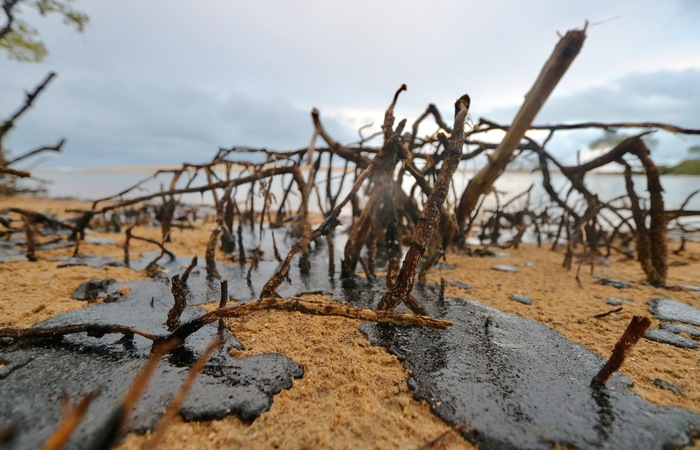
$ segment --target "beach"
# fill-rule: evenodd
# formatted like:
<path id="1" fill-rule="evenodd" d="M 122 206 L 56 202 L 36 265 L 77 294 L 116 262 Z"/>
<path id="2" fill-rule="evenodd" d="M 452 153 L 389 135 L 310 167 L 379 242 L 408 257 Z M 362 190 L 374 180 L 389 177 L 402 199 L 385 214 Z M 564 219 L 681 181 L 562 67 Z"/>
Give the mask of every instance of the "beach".
<path id="1" fill-rule="evenodd" d="M 178 418 L 168 430 L 161 448 L 213 449 L 222 448 L 422 448 L 444 434 L 431 448 L 472 448 L 471 444 L 431 411 L 426 402 L 415 400 L 407 382 L 410 374 L 396 357 L 372 343 L 356 328 L 362 321 L 338 317 L 324 317 L 284 311 L 261 311 L 226 323 L 228 330 L 243 344 L 245 350 L 234 350 L 233 356 L 242 357 L 270 352 L 283 354 L 304 367 L 304 377 L 294 380 L 293 387 L 276 394 L 271 408 L 250 424 L 234 417 L 211 421 L 185 422 Z M 427 273 L 427 282 L 439 285 L 445 279 L 445 297 L 471 298 L 502 311 L 535 320 L 606 359 L 634 315 L 650 316 L 648 301 L 657 298 L 672 299 L 700 309 L 700 293 L 689 289 L 664 289 L 647 285 L 638 262 L 613 253 L 610 258 L 596 260 L 593 269 L 589 261 L 582 261 L 577 283 L 578 259 L 570 272 L 562 269 L 563 250 L 552 251 L 549 245 L 522 244 L 518 249 L 509 248 L 497 258 L 481 258 L 448 252 L 445 264 Z M 87 306 L 69 297 L 81 283 L 93 279 L 113 278 L 121 282 L 148 278 L 144 272 L 122 267 L 91 268 L 87 267 L 57 268 L 56 257 L 69 256 L 73 249 L 39 250 L 37 262 L 11 260 L 0 264 L 0 289 L 1 327 L 27 327 L 50 317 Z M 700 414 L 700 369 L 697 349 L 684 349 L 643 339 L 632 350 L 620 371 L 634 382 L 633 391 L 646 400 L 657 405 L 680 407 Z M 668 286 L 699 285 L 700 243 L 688 242 L 684 252 L 669 252 Z M 168 249 L 182 257 L 203 256 L 214 222 L 204 222 L 191 229 L 173 229 Z M 13 206 L 65 216 L 67 210 L 87 208 L 89 204 L 77 201 L 27 198 L 1 198 L 0 209 Z M 123 258 L 124 233 L 91 233 L 88 237 L 114 240 L 110 245 L 81 244 L 80 252 Z M 137 449 L 145 445 L 150 435 L 129 434 L 117 448 Z M 133 233 L 160 241 L 160 228 L 136 226 Z M 595 275 L 626 281 L 632 286 L 625 289 L 605 285 Z M 131 255 L 157 249 L 150 243 L 136 241 L 131 244 Z M 626 298 L 621 309 L 606 303 L 606 298 Z M 658 379 L 683 389 L 682 394 L 659 386 Z M 531 298 L 530 305 L 511 300 L 514 293 Z M 517 273 L 494 270 L 495 264 L 519 268 Z M 206 309 L 214 309 L 219 299 L 212 298 Z M 675 250 L 680 243 L 669 242 L 669 250 Z M 652 328 L 657 328 L 660 322 L 652 317 Z M 321 294 L 314 294 L 318 299 L 329 300 Z"/>

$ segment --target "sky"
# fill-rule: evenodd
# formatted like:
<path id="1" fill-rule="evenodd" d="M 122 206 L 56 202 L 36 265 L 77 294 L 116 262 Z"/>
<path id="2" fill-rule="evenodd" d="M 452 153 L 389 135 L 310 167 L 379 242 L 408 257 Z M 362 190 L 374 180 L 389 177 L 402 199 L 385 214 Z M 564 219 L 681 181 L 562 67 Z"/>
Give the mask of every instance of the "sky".
<path id="1" fill-rule="evenodd" d="M 75 7 L 90 15 L 90 24 L 82 35 L 53 18 L 26 17 L 40 32 L 50 54 L 42 63 L 21 63 L 0 57 L 0 117 L 7 117 L 23 103 L 23 92 L 32 89 L 52 70 L 59 74 L 4 143 L 15 155 L 66 138 L 63 152 L 42 158 L 41 167 L 96 167 L 200 163 L 211 159 L 219 147 L 250 146 L 287 150 L 308 146 L 313 130 L 310 112 L 316 106 L 329 132 L 343 144 L 358 140 L 358 128 L 372 122 L 377 129 L 396 89 L 404 82 L 409 89 L 401 95 L 395 114 L 412 122 L 431 102 L 437 105 L 447 120 L 452 114 L 454 101 L 464 93 L 471 95 L 471 117 L 509 123 L 562 33 L 590 22 L 584 48 L 538 116 L 536 124 L 587 121 L 653 121 L 700 129 L 700 0 L 573 0 L 557 2 L 545 0 L 498 0 L 482 1 L 274 0 L 251 2 L 224 0 L 106 0 L 95 2 L 76 0 Z M 673 164 L 687 156 L 687 147 L 700 144 L 700 138 L 657 132 L 656 162 Z M 573 163 L 576 153 L 601 134 L 597 131 L 562 133 L 547 148 L 563 162 Z"/>

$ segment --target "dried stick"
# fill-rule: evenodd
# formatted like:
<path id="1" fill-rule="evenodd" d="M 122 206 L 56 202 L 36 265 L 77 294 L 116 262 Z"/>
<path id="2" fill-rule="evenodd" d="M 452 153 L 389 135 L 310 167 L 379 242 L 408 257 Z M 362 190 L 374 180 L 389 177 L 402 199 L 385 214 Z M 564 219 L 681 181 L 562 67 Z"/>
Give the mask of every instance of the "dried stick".
<path id="1" fill-rule="evenodd" d="M 335 275 L 335 267 L 334 250 L 334 246 L 333 235 L 334 234 L 330 233 L 326 235 L 326 240 L 328 251 L 328 260 L 329 258 L 328 267 L 328 274 L 332 279 Z"/>
<path id="2" fill-rule="evenodd" d="M 417 147 L 414 143 L 415 143 L 418 132 L 419 124 L 429 115 L 433 115 L 435 121 L 439 128 L 448 132 L 452 131 L 449 126 L 445 124 L 439 111 L 435 105 L 431 103 L 421 115 L 414 122 L 412 126 L 411 145 Z"/>
<path id="3" fill-rule="evenodd" d="M 431 195 L 427 200 L 423 211 L 419 219 L 408 251 L 405 257 L 396 285 L 383 296 L 379 303 L 378 310 L 394 310 L 400 302 L 404 300 L 411 291 L 414 283 L 416 269 L 432 237 L 433 231 L 439 220 L 441 210 L 447 196 L 450 183 L 459 163 L 464 142 L 464 123 L 467 117 L 470 100 L 466 94 L 456 102 L 458 112 L 455 116 L 454 130 L 449 142 L 445 144 L 446 152 L 446 157 L 437 179 Z M 443 139 L 448 140 L 441 134 Z"/>
<path id="4" fill-rule="evenodd" d="M 208 184 L 203 186 L 182 188 L 163 192 L 158 192 L 136 198 L 121 201 L 98 209 L 94 209 L 87 211 L 83 211 L 83 214 L 91 216 L 102 214 L 109 211 L 154 199 L 166 196 L 171 196 L 190 193 L 202 193 L 224 188 L 232 184 L 234 187 L 244 185 L 262 179 L 274 176 L 292 173 L 296 168 L 296 166 L 289 166 L 285 167 L 275 167 L 258 171 L 248 176 L 240 177 L 230 181 L 221 181 Z"/>
<path id="5" fill-rule="evenodd" d="M 271 231 L 271 237 L 273 248 L 273 253 L 275 258 L 278 262 L 282 262 L 282 260 L 281 256 L 277 247 L 275 235 L 274 231 Z"/>
<path id="6" fill-rule="evenodd" d="M 489 191 L 497 178 L 501 175 L 522 138 L 543 105 L 568 68 L 580 51 L 586 37 L 586 27 L 581 30 L 570 30 L 558 43 L 549 59 L 548 59 L 520 109 L 503 139 L 489 159 L 489 163 L 474 176 L 463 193 L 456 211 L 457 223 L 461 229 L 472 212 L 482 194 Z"/>
<path id="7" fill-rule="evenodd" d="M 229 298 L 228 287 L 228 280 L 222 280 L 220 284 L 220 293 L 219 308 L 224 308 L 227 303 Z M 221 339 L 225 339 L 226 333 L 225 335 L 226 327 L 225 321 L 222 319 L 218 321 L 218 331 Z"/>
<path id="8" fill-rule="evenodd" d="M 220 277 L 216 267 L 216 262 L 215 258 L 217 239 L 220 232 L 222 228 L 218 227 L 212 231 L 208 244 L 205 255 L 207 277 L 213 279 L 219 279 Z"/>
<path id="9" fill-rule="evenodd" d="M 125 245 L 125 262 L 128 267 L 128 244 L 130 239 L 138 240 L 156 245 L 161 251 L 161 256 L 150 264 L 153 264 L 159 260 L 162 256 L 167 254 L 170 260 L 170 261 L 174 261 L 176 258 L 175 254 L 166 248 L 163 242 L 160 242 L 153 239 L 138 236 L 134 235 L 132 231 L 134 227 L 130 227 L 130 228 L 126 230 L 127 238 Z"/>
<path id="10" fill-rule="evenodd" d="M 257 311 L 268 310 L 275 310 L 294 311 L 314 315 L 338 316 L 381 323 L 394 323 L 408 325 L 426 326 L 432 328 L 444 329 L 452 325 L 450 321 L 419 315 L 354 307 L 336 302 L 326 302 L 297 298 L 288 299 L 269 297 L 255 301 L 215 310 L 208 313 L 195 320 L 200 320 L 205 324 L 220 319 L 241 317 Z M 176 330 L 173 335 L 178 336 Z M 188 324 L 183 324 L 182 328 Z"/>
<path id="11" fill-rule="evenodd" d="M 371 219 L 377 206 L 379 197 L 383 196 L 382 189 L 373 189 L 368 198 L 366 203 L 359 216 L 355 221 L 348 235 L 347 241 L 344 250 L 344 257 L 341 261 L 341 277 L 346 278 L 354 276 L 359 257 L 361 250 L 367 239 L 367 236 L 371 228 Z"/>
<path id="12" fill-rule="evenodd" d="M 167 338 L 175 338 L 183 340 L 200 329 L 204 326 L 217 320 L 242 317 L 258 311 L 273 310 L 278 310 L 303 313 L 312 315 L 335 316 L 381 323 L 390 323 L 428 327 L 432 328 L 443 329 L 453 325 L 451 321 L 436 319 L 423 315 L 400 313 L 392 311 L 385 311 L 363 308 L 357 308 L 335 302 L 324 302 L 295 298 L 285 299 L 277 297 L 268 297 L 254 301 L 229 307 L 217 309 L 189 322 L 183 324 L 171 333 Z"/>
<path id="13" fill-rule="evenodd" d="M 219 308 L 221 308 L 225 307 L 228 301 L 228 281 L 226 280 L 222 280 L 220 284 L 220 295 Z"/>
<path id="14" fill-rule="evenodd" d="M 651 262 L 654 270 L 651 274 L 647 274 L 647 281 L 654 286 L 661 286 L 666 284 L 666 278 L 668 269 L 667 258 L 667 221 L 664 209 L 664 205 L 662 193 L 663 189 L 660 183 L 660 176 L 658 168 L 651 159 L 649 150 L 640 137 L 634 140 L 635 148 L 634 154 L 638 157 L 645 169 L 647 180 L 647 188 L 650 198 L 649 216 L 650 220 L 649 233 Z"/>
<path id="15" fill-rule="evenodd" d="M 22 220 L 25 228 L 25 232 L 27 244 L 26 255 L 27 260 L 31 262 L 37 262 L 36 252 L 35 254 L 36 248 L 34 228 L 27 217 L 28 216 L 22 215 Z"/>
<path id="16" fill-rule="evenodd" d="M 4 328 L 0 329 L 0 338 L 27 339 L 41 339 L 59 337 L 65 335 L 85 332 L 90 336 L 99 338 L 107 334 L 113 334 L 118 333 L 127 336 L 139 335 L 150 340 L 157 341 L 160 337 L 150 333 L 127 326 L 117 325 L 83 324 L 72 324 L 52 327 L 12 328 Z"/>
<path id="17" fill-rule="evenodd" d="M 428 316 L 429 314 L 427 310 L 413 294 L 409 293 L 404 300 L 405 305 L 415 314 L 423 316 Z"/>
<path id="18" fill-rule="evenodd" d="M 74 226 L 66 222 L 59 220 L 54 217 L 36 211 L 15 207 L 10 207 L 8 208 L 4 208 L 0 210 L 0 214 L 15 213 L 26 217 L 30 222 L 35 224 L 40 223 L 50 227 L 62 228 L 70 230 L 74 230 Z"/>
<path id="19" fill-rule="evenodd" d="M 16 157 L 8 161 L 7 164 L 8 166 L 15 163 L 28 158 L 37 154 L 42 153 L 48 151 L 60 152 L 62 148 L 66 141 L 66 139 L 61 139 L 56 145 L 52 146 L 43 146 Z"/>
<path id="20" fill-rule="evenodd" d="M 243 242 L 243 230 L 242 215 L 239 215 L 239 223 L 237 229 L 237 236 L 239 252 L 239 264 L 242 268 L 246 263 L 246 257 L 245 248 Z"/>
<path id="21" fill-rule="evenodd" d="M 141 371 L 135 378 L 124 395 L 121 402 L 101 429 L 96 434 L 92 441 L 88 444 L 86 448 L 91 449 L 110 449 L 121 437 L 124 431 L 124 427 L 159 363 L 162 356 L 181 343 L 177 340 L 168 340 L 157 345 Z"/>
<path id="22" fill-rule="evenodd" d="M 345 257 L 343 261 L 342 276 L 346 277 L 353 276 L 362 246 L 368 243 L 369 251 L 369 272 L 373 272 L 372 268 L 373 250 L 371 246 L 376 242 L 375 234 L 385 227 L 385 223 L 396 218 L 393 178 L 393 173 L 398 157 L 403 151 L 401 136 L 407 121 L 402 120 L 394 131 L 393 126 L 395 121 L 394 110 L 400 94 L 407 89 L 404 83 L 395 93 L 391 103 L 385 112 L 382 128 L 384 136 L 384 143 L 374 160 L 375 168 L 370 180 L 373 184 L 367 203 L 351 231 L 345 249 Z M 375 214 L 377 210 L 379 214 Z"/>
<path id="23" fill-rule="evenodd" d="M 192 387 L 196 378 L 201 371 L 215 349 L 219 347 L 223 342 L 220 338 L 215 338 L 208 346 L 197 360 L 190 370 L 187 377 L 181 386 L 180 389 L 169 405 L 149 440 L 143 444 L 142 449 L 153 449 L 157 448 L 168 427 L 172 424 L 173 420 L 180 409 Z"/>
<path id="24" fill-rule="evenodd" d="M 597 128 L 606 130 L 610 130 L 614 128 L 649 128 L 662 129 L 669 132 L 684 134 L 700 134 L 700 129 L 691 129 L 679 127 L 674 125 L 656 122 L 614 122 L 610 123 L 592 122 L 585 122 L 581 123 L 566 124 L 550 125 L 531 125 L 530 130 L 570 130 L 592 128 Z"/>
<path id="25" fill-rule="evenodd" d="M 124 263 L 127 268 L 131 267 L 130 266 L 130 241 L 132 237 L 132 234 L 133 226 L 128 228 L 125 231 L 125 237 L 126 235 L 124 246 Z M 77 239 L 76 242 L 78 242 Z"/>
<path id="26" fill-rule="evenodd" d="M 366 259 L 362 257 L 359 257 L 358 260 L 366 277 L 366 279 L 370 281 L 374 281 L 376 278 L 375 274 L 371 271 L 368 265 L 368 263 Z"/>
<path id="27" fill-rule="evenodd" d="M 651 285 L 660 286 L 665 284 L 667 269 L 666 255 L 667 251 L 666 234 L 666 219 L 663 208 L 662 189 L 659 180 L 658 170 L 648 156 L 648 150 L 641 139 L 634 137 L 626 140 L 620 145 L 625 144 L 631 148 L 631 152 L 638 156 L 642 155 L 646 160 L 644 164 L 646 169 L 651 202 L 651 207 L 649 212 L 650 220 L 649 229 L 646 224 L 646 215 L 641 209 L 639 199 L 634 190 L 631 167 L 622 159 L 618 160 L 624 167 L 624 174 L 627 192 L 630 199 L 630 207 L 636 228 L 637 252 L 637 258 Z"/>
<path id="28" fill-rule="evenodd" d="M 27 171 L 18 170 L 10 168 L 4 166 L 0 166 L 0 174 L 4 174 L 11 175 L 15 176 L 19 178 L 26 178 L 31 177 L 31 173 Z"/>
<path id="29" fill-rule="evenodd" d="M 376 279 L 376 263 L 377 241 L 377 232 L 378 234 L 377 225 L 373 224 L 370 235 L 368 236 L 367 249 L 367 266 L 366 268 L 371 276 L 372 279 Z"/>
<path id="30" fill-rule="evenodd" d="M 336 154 L 347 160 L 355 163 L 358 167 L 363 169 L 368 167 L 372 163 L 369 159 L 362 155 L 342 145 L 333 139 L 324 128 L 320 120 L 320 113 L 318 109 L 314 108 L 311 113 L 313 122 L 316 130 L 318 133 L 328 145 L 331 151 Z"/>
<path id="31" fill-rule="evenodd" d="M 198 262 L 198 257 L 195 255 L 191 261 L 190 265 L 188 266 L 182 276 L 181 280 L 183 285 L 186 285 L 189 277 L 193 269 L 197 266 Z"/>
<path id="32" fill-rule="evenodd" d="M 228 318 L 238 318 L 258 311 L 271 310 L 296 311 L 306 314 L 328 316 L 336 316 L 381 323 L 390 323 L 419 326 L 442 329 L 452 326 L 452 322 L 445 320 L 431 318 L 424 314 L 420 315 L 353 307 L 338 302 L 324 302 L 298 298 L 283 299 L 278 297 L 267 297 L 259 300 L 233 306 L 219 308 L 190 321 L 180 325 L 167 336 L 158 336 L 133 328 L 117 325 L 76 324 L 46 328 L 28 328 L 24 329 L 10 328 L 0 329 L 0 338 L 31 339 L 54 337 L 83 332 L 95 337 L 101 337 L 105 334 L 114 333 L 121 333 L 127 336 L 140 335 L 156 343 L 166 342 L 172 339 L 183 340 L 206 325 L 215 321 Z"/>
<path id="33" fill-rule="evenodd" d="M 35 88 L 33 92 L 25 92 L 25 103 L 8 119 L 2 122 L 0 126 L 0 143 L 5 136 L 14 126 L 15 121 L 31 107 L 36 98 L 46 87 L 51 80 L 56 76 L 56 72 L 50 72 L 42 82 Z M 4 157 L 0 155 L 0 165 L 4 166 L 8 164 L 4 159 Z"/>
<path id="34" fill-rule="evenodd" d="M 84 396 L 83 396 L 75 407 L 69 407 L 67 411 L 64 413 L 64 417 L 59 427 L 52 435 L 44 446 L 42 450 L 58 450 L 64 447 L 70 438 L 75 428 L 83 418 L 91 402 L 95 398 L 94 394 L 89 394 Z"/>
<path id="35" fill-rule="evenodd" d="M 164 196 L 162 199 L 163 202 L 162 207 L 161 218 L 160 216 L 162 238 L 163 242 L 171 242 L 170 232 L 176 205 L 174 194 L 169 196 Z M 169 191 L 173 191 L 175 189 L 184 169 L 174 174 L 171 180 Z"/>
<path id="36" fill-rule="evenodd" d="M 182 313 L 186 307 L 186 296 L 184 291 L 182 282 L 179 275 L 174 275 L 171 280 L 171 290 L 174 300 L 174 304 L 168 313 L 166 324 L 170 332 L 180 325 L 180 318 Z"/>
<path id="37" fill-rule="evenodd" d="M 357 191 L 365 180 L 372 172 L 374 165 L 370 164 L 357 178 L 351 190 L 348 194 L 331 212 L 320 226 L 306 234 L 293 245 L 284 261 L 278 270 L 267 282 L 263 288 L 260 298 L 271 297 L 279 297 L 276 290 L 282 282 L 286 279 L 294 255 L 308 246 L 312 241 L 321 236 L 325 236 L 332 232 L 339 223 L 338 217 L 342 209 Z"/>
<path id="38" fill-rule="evenodd" d="M 623 307 L 618 307 L 618 308 L 602 313 L 597 314 L 591 317 L 596 318 L 603 318 L 609 315 L 620 312 L 623 310 Z"/>
<path id="39" fill-rule="evenodd" d="M 619 370 L 630 350 L 643 335 L 651 324 L 651 320 L 647 317 L 635 315 L 620 339 L 615 346 L 612 354 L 610 358 L 593 379 L 591 385 L 604 386 L 606 382 L 615 371 Z"/>

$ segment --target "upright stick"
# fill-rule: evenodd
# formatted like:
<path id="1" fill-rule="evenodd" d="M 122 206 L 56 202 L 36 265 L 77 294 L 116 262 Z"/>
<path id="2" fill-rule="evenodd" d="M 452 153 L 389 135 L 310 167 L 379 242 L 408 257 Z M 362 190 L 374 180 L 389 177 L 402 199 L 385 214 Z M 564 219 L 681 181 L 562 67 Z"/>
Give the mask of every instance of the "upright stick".
<path id="1" fill-rule="evenodd" d="M 520 109 L 502 141 L 489 157 L 489 163 L 474 176 L 463 193 L 456 211 L 458 225 L 461 229 L 472 212 L 482 194 L 488 192 L 497 178 L 502 174 L 525 133 L 528 129 L 551 93 L 582 48 L 586 35 L 586 27 L 581 30 L 571 30 L 561 39 L 548 59 Z"/>

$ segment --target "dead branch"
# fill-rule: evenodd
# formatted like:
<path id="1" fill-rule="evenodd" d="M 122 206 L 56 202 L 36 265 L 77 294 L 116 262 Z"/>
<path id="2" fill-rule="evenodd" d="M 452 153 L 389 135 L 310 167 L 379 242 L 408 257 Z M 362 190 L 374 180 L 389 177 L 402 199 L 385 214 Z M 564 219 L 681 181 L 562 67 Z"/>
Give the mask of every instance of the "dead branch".
<path id="1" fill-rule="evenodd" d="M 666 259 L 667 249 L 666 235 L 667 231 L 667 225 L 662 196 L 663 190 L 660 183 L 658 170 L 650 158 L 648 149 L 639 136 L 635 136 L 627 139 L 617 146 L 637 156 L 644 166 L 651 203 L 649 212 L 650 222 L 648 229 L 646 223 L 646 216 L 641 209 L 639 199 L 634 190 L 631 167 L 620 156 L 617 161 L 623 165 L 627 191 L 631 201 L 632 216 L 636 227 L 637 249 L 637 257 L 646 275 L 649 283 L 656 286 L 664 285 L 668 268 Z"/>
<path id="2" fill-rule="evenodd" d="M 656 122 L 613 122 L 609 123 L 599 122 L 583 122 L 581 123 L 546 125 L 534 125 L 530 126 L 530 130 L 570 130 L 595 128 L 607 130 L 612 130 L 616 128 L 657 129 L 662 129 L 674 133 L 695 135 L 700 133 L 700 129 L 692 129 L 680 127 L 674 125 Z"/>
<path id="3" fill-rule="evenodd" d="M 8 166 L 20 161 L 28 158 L 37 154 L 42 153 L 47 151 L 60 152 L 62 148 L 66 141 L 66 139 L 61 139 L 56 145 L 52 146 L 43 146 L 34 150 L 28 152 L 24 154 L 10 160 L 6 163 Z"/>
<path id="4" fill-rule="evenodd" d="M 16 328 L 4 328 L 0 329 L 0 337 L 19 339 L 42 339 L 59 337 L 70 334 L 81 333 L 87 333 L 88 336 L 100 338 L 107 334 L 122 334 L 126 336 L 138 335 L 150 340 L 155 341 L 160 338 L 153 334 L 127 326 L 117 325 L 83 324 L 71 324 L 62 326 L 48 327 Z"/>
<path id="5" fill-rule="evenodd" d="M 489 190 L 497 178 L 502 174 L 525 133 L 530 127 L 537 114 L 557 84 L 580 51 L 586 38 L 586 28 L 580 30 L 570 30 L 558 43 L 534 84 L 505 136 L 494 152 L 489 158 L 489 163 L 472 178 L 462 196 L 456 211 L 457 222 L 461 229 L 472 212 L 480 197 Z"/>
<path id="6" fill-rule="evenodd" d="M 2 141 L 7 134 L 14 126 L 16 121 L 30 108 L 37 97 L 46 87 L 51 80 L 56 76 L 56 72 L 50 72 L 40 84 L 36 86 L 34 90 L 25 94 L 25 102 L 17 111 L 0 125 L 0 149 L 2 146 Z M 0 155 L 0 165 L 7 165 L 2 155 Z"/>
<path id="7" fill-rule="evenodd" d="M 320 113 L 318 109 L 314 108 L 311 114 L 315 129 L 328 145 L 332 152 L 336 153 L 343 158 L 356 164 L 358 168 L 364 169 L 370 165 L 371 161 L 367 158 L 359 153 L 342 145 L 333 139 L 328 133 L 323 126 L 320 119 Z"/>
<path id="8" fill-rule="evenodd" d="M 180 318 L 182 313 L 186 307 L 186 295 L 183 287 L 183 283 L 181 280 L 179 275 L 174 275 L 171 280 L 171 291 L 173 295 L 174 301 L 173 307 L 168 311 L 166 325 L 170 331 L 171 331 L 180 325 Z"/>
<path id="9" fill-rule="evenodd" d="M 213 352 L 215 350 L 222 345 L 223 341 L 219 338 L 215 338 L 207 347 L 197 360 L 190 370 L 187 377 L 181 386 L 179 391 L 169 404 L 165 413 L 160 420 L 151 437 L 142 447 L 144 449 L 154 449 L 158 447 L 168 427 L 172 424 L 173 420 L 179 411 L 194 383 L 194 382 Z"/>
<path id="10" fill-rule="evenodd" d="M 229 181 L 221 181 L 212 183 L 202 186 L 183 188 L 169 191 L 158 192 L 135 198 L 121 201 L 103 207 L 99 209 L 94 209 L 87 211 L 82 211 L 83 214 L 92 216 L 106 213 L 110 211 L 161 197 L 191 193 L 200 193 L 200 194 L 218 189 L 226 188 L 230 183 L 234 186 L 241 186 L 264 178 L 291 173 L 295 170 L 295 166 L 287 166 L 285 167 L 276 167 L 267 169 L 263 169 L 248 176 L 242 177 Z"/>
<path id="11" fill-rule="evenodd" d="M 37 260 L 35 250 L 36 246 L 35 241 L 35 236 L 34 229 L 32 225 L 26 215 L 21 215 L 24 224 L 26 239 L 27 242 L 26 255 L 27 260 L 31 262 L 36 262 Z"/>
<path id="12" fill-rule="evenodd" d="M 665 285 L 668 268 L 667 259 L 667 224 L 662 193 L 663 189 L 660 183 L 660 175 L 658 169 L 651 159 L 649 149 L 639 137 L 634 140 L 635 148 L 634 153 L 639 159 L 644 167 L 647 179 L 647 187 L 650 197 L 650 205 L 649 214 L 650 220 L 649 233 L 651 262 L 654 270 L 651 274 L 647 273 L 647 281 L 651 284 L 657 286 Z"/>
<path id="13" fill-rule="evenodd" d="M 64 418 L 56 431 L 52 435 L 43 447 L 43 450 L 58 450 L 64 447 L 70 438 L 74 430 L 82 419 L 95 396 L 94 394 L 87 394 L 82 397 L 76 405 L 75 407 L 68 407 L 64 414 Z"/>
<path id="14" fill-rule="evenodd" d="M 31 177 L 31 173 L 27 171 L 18 170 L 2 166 L 0 166 L 0 174 L 6 174 L 15 176 L 20 178 L 24 178 Z"/>
<path id="15" fill-rule="evenodd" d="M 278 270 L 268 281 L 263 288 L 260 298 L 271 297 L 280 297 L 275 291 L 283 281 L 287 279 L 287 275 L 294 255 L 308 246 L 311 242 L 319 237 L 328 235 L 339 223 L 338 217 L 342 209 L 357 191 L 365 180 L 372 172 L 374 165 L 370 164 L 357 178 L 349 194 L 333 209 L 329 215 L 320 226 L 305 235 L 293 245 L 284 261 Z"/>
<path id="16" fill-rule="evenodd" d="M 86 448 L 91 449 L 110 449 L 122 436 L 125 430 L 125 426 L 161 359 L 164 355 L 180 344 L 179 340 L 169 340 L 160 343 L 156 346 L 141 371 L 132 382 L 123 397 L 121 402 L 115 409 L 104 425 L 94 435 L 92 441 L 88 444 Z"/>
<path id="17" fill-rule="evenodd" d="M 440 248 L 431 255 L 421 264 L 419 274 L 419 280 L 424 283 L 426 279 L 427 274 L 437 263 L 445 254 L 444 249 Z"/>
<path id="18" fill-rule="evenodd" d="M 212 230 L 205 254 L 206 269 L 207 273 L 207 277 L 211 279 L 219 279 L 220 277 L 216 265 L 216 261 L 215 256 L 218 236 L 221 231 L 220 226 Z"/>
<path id="19" fill-rule="evenodd" d="M 338 302 L 324 302 L 300 298 L 292 298 L 288 299 L 270 297 L 238 305 L 214 310 L 195 320 L 203 322 L 202 325 L 220 319 L 241 317 L 257 311 L 270 310 L 279 310 L 300 312 L 305 314 L 318 315 L 337 316 L 381 323 L 392 323 L 408 325 L 423 326 L 433 328 L 444 329 L 452 325 L 452 322 L 420 315 L 353 307 Z M 174 330 L 173 335 L 178 336 L 178 330 Z M 180 328 L 185 328 L 187 324 L 183 324 Z"/>
<path id="20" fill-rule="evenodd" d="M 197 266 L 198 262 L 198 258 L 196 255 L 192 258 L 191 262 L 183 274 L 181 280 L 183 285 L 186 285 L 189 277 L 193 269 Z"/>
<path id="21" fill-rule="evenodd" d="M 161 251 L 161 256 L 152 263 L 153 264 L 158 260 L 164 255 L 167 255 L 170 261 L 174 261 L 176 258 L 175 254 L 166 248 L 163 242 L 160 242 L 153 239 L 138 236 L 133 234 L 133 226 L 126 230 L 127 236 L 127 242 L 131 239 L 138 240 L 156 245 Z M 129 247 L 126 244 L 125 247 Z M 128 267 L 128 261 L 127 264 Z"/>
<path id="22" fill-rule="evenodd" d="M 644 334 L 647 329 L 651 324 L 651 320 L 647 317 L 635 315 L 622 336 L 615 346 L 612 354 L 610 358 L 593 379 L 591 385 L 604 386 L 611 375 L 621 367 L 629 351 Z"/>
<path id="23" fill-rule="evenodd" d="M 593 318 L 603 318 L 609 316 L 609 315 L 621 312 L 623 309 L 623 307 L 619 307 L 605 312 L 594 315 Z"/>
<path id="24" fill-rule="evenodd" d="M 413 235 L 410 247 L 406 255 L 395 286 L 382 297 L 379 303 L 378 309 L 391 311 L 395 309 L 401 301 L 404 301 L 413 288 L 416 269 L 432 237 L 433 231 L 438 222 L 443 204 L 447 196 L 450 183 L 459 163 L 464 141 L 464 127 L 470 103 L 470 98 L 466 94 L 455 103 L 459 112 L 455 116 L 454 130 L 450 139 L 445 145 L 447 155 L 444 162 L 432 193 L 426 202 Z M 440 135 L 446 140 L 445 135 Z"/>

